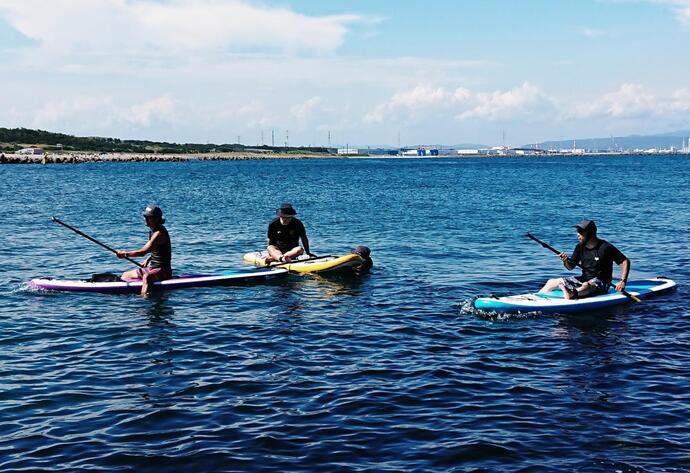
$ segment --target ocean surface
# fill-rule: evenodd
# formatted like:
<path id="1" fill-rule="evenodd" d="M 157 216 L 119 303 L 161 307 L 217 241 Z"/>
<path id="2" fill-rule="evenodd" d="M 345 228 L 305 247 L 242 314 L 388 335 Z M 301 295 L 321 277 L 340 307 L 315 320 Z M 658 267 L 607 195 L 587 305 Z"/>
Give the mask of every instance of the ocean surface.
<path id="1" fill-rule="evenodd" d="M 218 472 L 222 471 L 329 472 L 369 471 L 690 472 L 690 158 L 681 156 L 451 159 L 368 159 L 2 166 L 0 177 L 0 471 L 55 471 Z M 93 273 L 125 271 L 129 264 L 49 220 L 53 215 L 116 248 L 136 249 L 147 240 L 141 211 L 150 200 L 163 207 L 174 246 L 174 266 L 177 272 L 210 272 L 245 267 L 241 255 L 264 247 L 266 228 L 280 203 L 292 202 L 306 226 L 313 253 L 343 254 L 360 244 L 370 246 L 375 266 L 364 278 L 292 276 L 279 282 L 243 287 L 189 289 L 150 296 L 49 293 L 29 290 L 25 283 L 33 277 L 87 278 Z M 573 225 L 585 217 L 597 221 L 601 237 L 611 241 L 632 260 L 632 277 L 669 276 L 679 284 L 676 292 L 604 312 L 568 316 L 531 314 L 501 317 L 475 313 L 469 308 L 475 296 L 536 291 L 546 279 L 567 274 L 556 256 L 523 236 L 528 232 L 569 253 L 577 242 Z"/>

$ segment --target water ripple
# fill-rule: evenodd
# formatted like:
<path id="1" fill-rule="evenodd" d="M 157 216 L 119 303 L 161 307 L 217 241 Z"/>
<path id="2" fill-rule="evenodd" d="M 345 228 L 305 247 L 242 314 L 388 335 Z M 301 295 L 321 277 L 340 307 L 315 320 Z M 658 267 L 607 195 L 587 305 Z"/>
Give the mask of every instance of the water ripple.
<path id="1" fill-rule="evenodd" d="M 538 158 L 527 160 L 343 160 L 169 163 L 43 167 L 0 167 L 6 215 L 0 222 L 0 366 L 0 471 L 367 471 L 676 472 L 689 470 L 688 382 L 690 378 L 689 243 L 684 208 L 689 199 L 690 161 L 668 157 L 631 158 Z M 78 277 L 126 268 L 99 248 L 52 225 L 46 217 L 55 214 L 117 246 L 138 245 L 147 234 L 138 219 L 141 204 L 154 198 L 164 207 L 175 243 L 175 266 L 186 273 L 241 267 L 241 254 L 263 245 L 265 226 L 280 201 L 293 201 L 305 221 L 315 251 L 325 253 L 346 252 L 359 243 L 371 246 L 376 267 L 362 280 L 345 277 L 295 277 L 265 285 L 172 292 L 151 297 L 58 294 L 27 289 L 25 282 L 35 276 Z M 679 283 L 678 291 L 608 312 L 571 316 L 478 314 L 471 305 L 476 296 L 530 291 L 563 270 L 551 254 L 523 238 L 531 230 L 565 250 L 574 244 L 570 224 L 584 215 L 597 219 L 603 232 L 632 258 L 634 271 L 646 276 L 667 275 Z M 115 201 L 100 198 L 116 178 L 130 191 Z M 573 181 L 601 190 L 599 198 L 582 201 Z M 283 176 L 281 188 L 268 187 L 256 175 Z M 50 202 L 22 198 L 31 189 L 53 196 Z M 650 222 L 632 231 L 629 222 Z M 24 215 L 47 216 L 28 221 Z"/>

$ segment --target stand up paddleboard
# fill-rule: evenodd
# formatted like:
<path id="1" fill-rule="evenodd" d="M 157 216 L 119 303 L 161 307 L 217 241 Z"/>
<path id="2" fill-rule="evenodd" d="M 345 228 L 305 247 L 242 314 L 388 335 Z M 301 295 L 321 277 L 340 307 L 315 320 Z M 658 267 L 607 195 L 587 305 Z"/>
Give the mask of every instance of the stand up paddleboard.
<path id="1" fill-rule="evenodd" d="M 565 299 L 562 291 L 558 290 L 541 293 L 533 293 L 500 297 L 485 297 L 477 298 L 474 302 L 474 307 L 482 311 L 502 313 L 534 312 L 551 313 L 569 313 L 590 311 L 612 307 L 632 301 L 627 295 L 616 292 L 612 287 L 607 294 L 577 299 Z M 657 294 L 672 290 L 676 285 L 674 281 L 664 278 L 630 280 L 626 286 L 626 292 L 641 299 Z"/>
<path id="2" fill-rule="evenodd" d="M 291 263 L 271 262 L 268 267 L 276 266 L 297 273 L 321 273 L 337 271 L 358 266 L 364 261 L 361 256 L 354 254 L 348 254 L 340 256 L 331 255 L 320 257 L 310 258 L 304 255 Z M 262 267 L 266 266 L 266 262 L 267 252 L 261 252 L 257 251 L 244 254 L 243 261 Z"/>
<path id="3" fill-rule="evenodd" d="M 154 290 L 172 290 L 199 287 L 243 285 L 268 281 L 286 277 L 289 273 L 286 269 L 276 268 L 274 269 L 258 269 L 250 270 L 244 269 L 229 271 L 218 274 L 191 274 L 176 276 L 164 281 L 157 281 L 152 284 Z M 29 287 L 34 289 L 69 292 L 88 292 L 113 294 L 140 293 L 142 284 L 141 280 L 109 282 L 93 282 L 86 280 L 64 280 L 40 278 L 29 281 Z"/>

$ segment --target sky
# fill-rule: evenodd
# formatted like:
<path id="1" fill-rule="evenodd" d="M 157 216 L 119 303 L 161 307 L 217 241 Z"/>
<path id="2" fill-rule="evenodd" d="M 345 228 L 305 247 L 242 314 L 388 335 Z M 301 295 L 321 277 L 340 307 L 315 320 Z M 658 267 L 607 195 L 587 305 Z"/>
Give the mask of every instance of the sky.
<path id="1" fill-rule="evenodd" d="M 299 146 L 391 146 L 476 144 L 517 146 L 551 140 L 651 134 L 690 129 L 690 0 L 252 0 L 0 0 L 0 127 L 28 127 L 76 135 L 158 140 L 173 142 L 267 144 Z"/>

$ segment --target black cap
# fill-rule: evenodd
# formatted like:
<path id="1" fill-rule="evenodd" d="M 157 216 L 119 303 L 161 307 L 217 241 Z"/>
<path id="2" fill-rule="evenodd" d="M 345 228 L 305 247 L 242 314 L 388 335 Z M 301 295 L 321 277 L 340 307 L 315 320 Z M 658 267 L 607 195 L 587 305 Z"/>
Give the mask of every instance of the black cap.
<path id="1" fill-rule="evenodd" d="M 283 203 L 277 211 L 277 215 L 281 217 L 291 217 L 297 214 L 296 210 L 294 209 L 290 203 Z"/>
<path id="2" fill-rule="evenodd" d="M 578 229 L 580 232 L 580 230 L 585 233 L 595 233 L 597 229 L 596 225 L 594 221 L 585 219 L 580 222 L 576 225 L 574 227 Z"/>
<path id="3" fill-rule="evenodd" d="M 163 214 L 162 210 L 157 205 L 153 204 L 148 204 L 144 210 L 143 215 L 145 217 L 156 217 L 160 218 L 164 215 Z"/>

